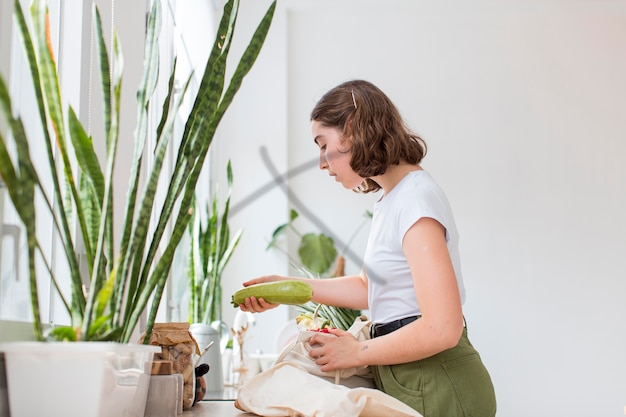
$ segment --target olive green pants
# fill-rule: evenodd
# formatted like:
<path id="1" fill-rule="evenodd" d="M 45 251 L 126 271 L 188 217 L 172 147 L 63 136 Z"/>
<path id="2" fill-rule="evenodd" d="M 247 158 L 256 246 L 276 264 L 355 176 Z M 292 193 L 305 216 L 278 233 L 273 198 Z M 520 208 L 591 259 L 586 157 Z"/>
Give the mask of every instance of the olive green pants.
<path id="1" fill-rule="evenodd" d="M 371 366 L 377 388 L 402 401 L 421 413 L 425 417 L 494 417 L 496 412 L 496 403 L 495 394 L 491 379 L 478 353 L 471 344 L 465 328 L 457 346 L 425 359 L 404 364 Z"/>

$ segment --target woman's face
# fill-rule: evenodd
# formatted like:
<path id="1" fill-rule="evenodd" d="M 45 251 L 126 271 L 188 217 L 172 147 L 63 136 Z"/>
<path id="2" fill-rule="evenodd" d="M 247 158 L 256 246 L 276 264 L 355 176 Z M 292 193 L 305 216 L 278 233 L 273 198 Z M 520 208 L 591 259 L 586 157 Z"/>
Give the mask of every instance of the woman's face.
<path id="1" fill-rule="evenodd" d="M 312 121 L 312 131 L 314 142 L 318 145 L 320 152 L 320 169 L 325 170 L 346 188 L 351 189 L 356 189 L 364 179 L 354 172 L 350 166 L 351 152 L 347 150 L 347 147 L 341 143 L 342 135 L 339 129 L 332 127 L 324 126 L 321 122 Z"/>

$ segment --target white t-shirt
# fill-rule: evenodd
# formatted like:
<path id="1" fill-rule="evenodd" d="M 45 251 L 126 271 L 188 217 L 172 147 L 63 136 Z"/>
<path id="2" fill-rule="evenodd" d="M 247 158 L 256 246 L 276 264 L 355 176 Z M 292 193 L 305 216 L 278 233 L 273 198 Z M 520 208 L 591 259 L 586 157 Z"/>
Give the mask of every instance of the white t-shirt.
<path id="1" fill-rule="evenodd" d="M 374 206 L 371 228 L 365 253 L 365 272 L 368 279 L 368 299 L 371 318 L 374 322 L 385 323 L 404 317 L 422 314 L 416 299 L 411 274 L 402 247 L 403 237 L 410 227 L 421 218 L 426 217 L 435 219 L 445 227 L 447 247 L 454 267 L 462 302 L 466 299 L 461 272 L 458 245 L 458 235 L 452 211 L 446 196 L 427 171 L 417 170 L 409 173 L 386 195 L 376 202 Z"/>

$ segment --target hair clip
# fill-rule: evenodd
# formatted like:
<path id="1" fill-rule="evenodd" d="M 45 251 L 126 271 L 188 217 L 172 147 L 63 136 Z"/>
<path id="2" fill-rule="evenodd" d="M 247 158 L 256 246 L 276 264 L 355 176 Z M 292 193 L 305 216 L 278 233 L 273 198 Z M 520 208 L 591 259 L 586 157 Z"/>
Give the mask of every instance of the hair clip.
<path id="1" fill-rule="evenodd" d="M 354 93 L 354 90 L 351 90 L 351 92 L 354 108 L 357 109 L 357 106 Z"/>

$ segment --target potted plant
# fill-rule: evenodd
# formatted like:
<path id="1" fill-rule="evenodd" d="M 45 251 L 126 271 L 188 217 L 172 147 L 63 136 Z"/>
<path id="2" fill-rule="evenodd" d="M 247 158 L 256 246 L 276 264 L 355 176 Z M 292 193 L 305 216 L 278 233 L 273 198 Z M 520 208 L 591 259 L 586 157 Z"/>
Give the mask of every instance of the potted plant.
<path id="1" fill-rule="evenodd" d="M 295 209 L 291 209 L 289 221 L 277 227 L 274 231 L 266 250 L 273 248 L 277 249 L 285 253 L 293 267 L 304 276 L 313 279 L 318 279 L 326 273 L 331 278 L 345 275 L 345 259 L 343 253 L 338 252 L 333 238 L 322 233 L 309 232 L 304 234 L 299 231 L 295 224 L 300 215 Z M 360 311 L 351 309 L 331 306 L 310 302 L 296 307 L 303 313 L 320 322 L 328 322 L 330 326 L 347 330 L 353 323 L 355 319 L 361 315 Z M 280 247 L 279 240 L 289 232 L 290 232 L 300 239 L 298 250 L 299 261 L 294 259 L 287 251 Z M 362 224 L 358 227 L 357 232 L 373 215 L 368 211 Z M 346 250 L 356 235 L 356 231 L 345 246 Z"/>
<path id="2" fill-rule="evenodd" d="M 110 52 L 106 49 L 98 9 L 94 6 L 95 35 L 100 67 L 106 146 L 106 160 L 102 167 L 93 148 L 93 144 L 72 108 L 64 108 L 53 54 L 50 48 L 46 0 L 35 0 L 27 15 L 16 0 L 14 12 L 27 56 L 45 143 L 36 145 L 47 153 L 49 166 L 34 166 L 30 156 L 34 141 L 29 140 L 30 132 L 15 114 L 5 81 L 0 77 L 0 112 L 6 120 L 9 132 L 0 132 L 0 174 L 9 196 L 25 227 L 27 242 L 34 334 L 38 340 L 51 339 L 77 342 L 72 344 L 44 343 L 47 349 L 65 351 L 68 345 L 87 350 L 83 341 L 109 354 L 118 347 L 128 345 L 142 315 L 148 309 L 144 341 L 149 339 L 175 251 L 190 222 L 195 188 L 216 129 L 260 51 L 272 21 L 276 3 L 271 4 L 238 62 L 230 80 L 226 80 L 226 64 L 231 45 L 239 7 L 239 0 L 227 0 L 192 109 L 187 119 L 163 203 L 157 206 L 155 196 L 166 150 L 174 144 L 170 139 L 181 101 L 187 90 L 189 79 L 182 85 L 180 94 L 174 94 L 174 68 L 169 79 L 169 92 L 163 104 L 160 122 L 156 130 L 157 144 L 154 149 L 146 149 L 148 109 L 162 104 L 151 101 L 159 73 L 158 42 L 160 27 L 160 1 L 152 1 L 147 26 L 143 76 L 137 92 L 138 101 L 133 164 L 129 173 L 129 190 L 119 242 L 113 240 L 112 178 L 115 168 L 122 79 L 120 46 L 114 33 Z M 47 335 L 43 334 L 39 308 L 35 259 L 43 253 L 38 238 L 34 198 L 36 194 L 42 196 L 48 206 L 61 241 L 71 280 L 69 295 L 61 290 L 52 268 L 46 264 L 51 279 L 70 317 L 70 325 L 56 327 Z M 29 396 L 30 388 L 20 388 L 18 384 L 25 381 L 30 387 L 33 377 L 49 391 L 55 386 L 63 388 L 54 404 L 40 401 L 10 399 L 12 416 L 64 413 L 68 415 L 122 415 L 118 411 L 102 412 L 92 408 L 72 412 L 78 397 L 65 385 L 68 380 L 66 370 L 48 373 L 48 362 L 35 361 L 40 367 L 31 373 L 20 370 L 28 379 L 12 380 L 14 352 L 5 344 L 0 350 L 5 351 L 10 395 L 19 392 Z M 134 357 L 109 361 L 116 382 L 131 375 L 124 367 Z M 143 152 L 153 152 L 154 161 L 145 174 L 145 187 L 139 183 Z M 85 245 L 87 277 L 83 277 L 76 248 L 79 240 Z M 49 196 L 41 185 L 43 175 L 52 177 L 54 190 Z M 71 148 L 78 163 L 79 174 L 71 167 Z M 87 383 L 77 377 L 76 383 L 82 387 L 94 383 L 92 374 Z M 75 357 L 63 364 L 78 371 Z M 71 226 L 75 222 L 79 227 L 78 236 L 72 235 Z M 64 384 L 58 384 L 58 374 L 65 374 Z M 89 282 L 88 290 L 84 292 L 83 279 Z M 63 406 L 57 410 L 50 408 L 55 404 Z M 43 409 L 33 410 L 39 403 Z M 58 151 L 60 161 L 54 158 Z M 146 346 L 144 352 L 153 352 Z"/>
<path id="3" fill-rule="evenodd" d="M 273 248 L 280 250 L 287 256 L 291 264 L 297 267 L 302 267 L 311 272 L 319 275 L 328 273 L 331 267 L 335 262 L 340 269 L 339 273 L 334 273 L 333 276 L 343 275 L 342 261 L 338 256 L 338 252 L 332 238 L 322 233 L 317 234 L 312 232 L 302 234 L 295 225 L 295 221 L 300 217 L 298 213 L 293 207 L 290 211 L 290 217 L 288 222 L 277 227 L 272 234 L 272 238 L 265 250 Z M 299 262 L 293 258 L 290 254 L 278 245 L 279 239 L 289 231 L 301 240 L 298 249 Z"/>
<path id="4" fill-rule="evenodd" d="M 232 238 L 228 219 L 233 178 L 231 162 L 227 163 L 227 196 L 221 212 L 218 202 L 218 192 L 214 194 L 212 201 L 204 204 L 197 200 L 189 226 L 190 243 L 188 268 L 189 288 L 190 294 L 188 319 L 191 331 L 203 351 L 199 361 L 208 364 L 210 371 L 203 376 L 208 392 L 223 390 L 222 354 L 229 340 L 229 326 L 222 321 L 222 291 L 221 280 L 223 272 L 228 263 L 242 236 L 242 230 L 238 230 Z M 205 352 L 203 348 L 209 345 L 212 341 L 218 344 Z"/>
<path id="5" fill-rule="evenodd" d="M 208 324 L 222 319 L 222 305 L 221 280 L 223 272 L 230 260 L 242 236 L 242 230 L 238 230 L 232 238 L 228 221 L 233 178 L 231 163 L 230 160 L 227 165 L 227 195 L 221 214 L 218 202 L 218 197 L 216 192 L 210 203 L 203 204 L 196 200 L 195 206 L 189 226 L 189 231 L 191 246 L 189 253 L 188 273 L 190 294 L 188 319 L 190 323 L 203 323 Z"/>

